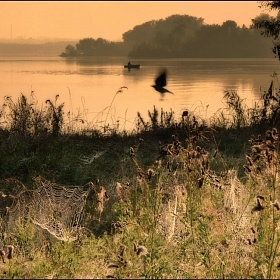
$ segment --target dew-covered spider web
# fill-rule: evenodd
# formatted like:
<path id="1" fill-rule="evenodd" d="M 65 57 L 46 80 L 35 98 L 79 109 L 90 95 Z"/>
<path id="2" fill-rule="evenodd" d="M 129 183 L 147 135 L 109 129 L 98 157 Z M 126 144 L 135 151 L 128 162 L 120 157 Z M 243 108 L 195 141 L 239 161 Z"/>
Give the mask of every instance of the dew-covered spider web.
<path id="1" fill-rule="evenodd" d="M 39 180 L 39 187 L 35 190 L 30 191 L 25 190 L 18 194 L 9 210 L 9 218 L 8 227 L 10 232 L 15 225 L 22 224 L 29 220 L 41 228 L 46 230 L 57 239 L 65 241 L 73 241 L 77 239 L 87 197 L 90 191 L 90 187 L 74 186 L 63 186 L 44 180 Z"/>

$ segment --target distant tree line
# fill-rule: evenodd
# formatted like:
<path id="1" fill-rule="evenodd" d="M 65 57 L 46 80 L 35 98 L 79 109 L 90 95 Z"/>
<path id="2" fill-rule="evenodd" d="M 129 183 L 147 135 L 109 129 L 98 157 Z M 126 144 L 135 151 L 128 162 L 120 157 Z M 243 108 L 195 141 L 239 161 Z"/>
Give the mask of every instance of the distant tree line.
<path id="1" fill-rule="evenodd" d="M 70 44 L 67 45 L 64 52 L 60 55 L 63 56 L 69 57 L 84 56 L 96 56 L 125 55 L 127 54 L 122 42 L 111 42 L 105 39 L 101 38 L 96 39 L 90 38 L 84 38 L 86 39 L 82 39 L 74 46 Z"/>
<path id="2" fill-rule="evenodd" d="M 86 56 L 110 56 L 125 55 L 132 58 L 148 58 L 155 57 L 159 58 L 163 57 L 167 58 L 178 57 L 186 58 L 199 57 L 226 57 L 230 58 L 255 57 L 272 57 L 272 42 L 261 35 L 259 30 L 248 28 L 245 26 L 239 27 L 235 21 L 229 20 L 225 21 L 222 25 L 207 25 L 203 23 L 204 19 L 186 15 L 173 15 L 164 19 L 151 21 L 136 26 L 122 35 L 123 42 L 113 42 L 100 38 L 97 39 L 89 38 L 82 39 L 74 46 L 70 44 L 66 46 L 65 51 L 60 55 L 65 57 Z"/>

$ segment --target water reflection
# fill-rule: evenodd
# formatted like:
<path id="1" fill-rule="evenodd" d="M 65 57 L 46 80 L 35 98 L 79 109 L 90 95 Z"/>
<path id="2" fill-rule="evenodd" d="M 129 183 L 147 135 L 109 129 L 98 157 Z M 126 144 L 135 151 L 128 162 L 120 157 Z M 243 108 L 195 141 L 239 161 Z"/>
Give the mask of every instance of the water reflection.
<path id="1" fill-rule="evenodd" d="M 89 66 L 100 65 L 102 66 L 107 65 L 105 66 L 112 65 L 118 65 L 119 67 L 121 60 L 123 65 L 126 64 L 127 64 L 126 58 L 114 57 L 109 57 L 111 58 L 105 57 L 70 57 L 68 58 L 62 58 L 66 63 L 67 64 L 71 64 L 71 65 L 75 64 L 85 66 Z"/>
<path id="2" fill-rule="evenodd" d="M 127 62 L 127 57 L 106 58 L 102 57 L 89 59 L 79 58 L 44 57 L 40 58 L 36 57 L 17 60 L 16 58 L 0 58 L 0 97 L 3 101 L 5 95 L 16 97 L 21 93 L 28 96 L 32 89 L 42 105 L 47 98 L 53 100 L 56 94 L 60 95 L 59 100 L 65 103 L 65 111 L 71 111 L 75 114 L 81 114 L 89 122 L 104 122 L 104 116 L 108 113 L 108 123 L 120 121 L 121 126 L 130 127 L 134 123 L 138 111 L 146 119 L 148 119 L 148 110 L 153 110 L 153 105 L 166 111 L 174 110 L 175 116 L 180 117 L 184 109 L 194 111 L 203 117 L 209 117 L 225 105 L 222 99 L 225 91 L 234 90 L 251 106 L 269 86 L 272 78 L 270 75 L 274 72 L 279 72 L 279 62 L 275 59 L 249 59 L 245 60 L 237 59 L 174 59 L 160 60 L 154 59 L 150 60 L 144 59 L 134 60 L 133 64 L 140 64 L 142 68 L 129 70 L 123 67 Z M 168 81 L 167 88 L 175 95 L 166 95 L 162 101 L 159 94 L 151 87 L 158 72 L 161 67 L 166 67 L 168 71 Z M 128 90 L 119 93 L 114 100 L 109 112 L 109 106 L 116 92 L 121 86 L 126 86 Z"/>

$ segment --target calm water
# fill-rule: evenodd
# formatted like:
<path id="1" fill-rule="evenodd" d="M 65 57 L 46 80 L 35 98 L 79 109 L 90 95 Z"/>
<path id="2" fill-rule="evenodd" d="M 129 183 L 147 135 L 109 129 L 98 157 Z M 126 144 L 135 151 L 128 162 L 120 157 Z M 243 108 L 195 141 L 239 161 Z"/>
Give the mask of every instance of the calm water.
<path id="1" fill-rule="evenodd" d="M 187 108 L 203 118 L 209 118 L 220 108 L 226 107 L 222 99 L 225 90 L 235 90 L 243 98 L 250 107 L 269 86 L 273 72 L 279 73 L 280 63 L 277 59 L 203 59 L 131 60 L 132 63 L 141 64 L 141 68 L 128 70 L 122 66 L 128 62 L 126 58 L 67 59 L 59 57 L 0 57 L 0 100 L 4 100 L 4 96 L 12 96 L 14 100 L 22 93 L 29 97 L 33 90 L 39 106 L 43 106 L 46 99 L 54 100 L 56 95 L 59 94 L 58 104 L 65 102 L 65 112 L 70 111 L 73 116 L 78 116 L 85 120 L 87 125 L 103 125 L 108 113 L 107 123 L 115 123 L 118 119 L 121 129 L 130 129 L 134 126 L 137 112 L 140 112 L 144 119 L 148 120 L 148 110 L 152 110 L 154 105 L 158 109 L 162 108 L 166 111 L 173 110 L 178 118 Z M 158 70 L 162 67 L 167 67 L 169 74 L 167 87 L 174 95 L 167 94 L 162 101 L 159 94 L 151 87 Z M 129 87 L 115 96 L 118 89 L 123 86 Z M 112 105 L 109 112 L 110 105 L 113 100 Z"/>

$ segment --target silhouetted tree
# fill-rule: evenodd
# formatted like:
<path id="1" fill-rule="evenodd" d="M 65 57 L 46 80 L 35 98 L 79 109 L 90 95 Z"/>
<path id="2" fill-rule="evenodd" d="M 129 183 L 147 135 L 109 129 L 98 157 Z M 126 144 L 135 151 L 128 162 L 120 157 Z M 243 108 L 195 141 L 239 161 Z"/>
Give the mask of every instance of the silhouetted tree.
<path id="1" fill-rule="evenodd" d="M 66 46 L 65 50 L 66 51 L 62 53 L 61 56 L 77 56 L 78 54 L 77 50 L 76 49 L 73 45 L 70 44 Z"/>
<path id="2" fill-rule="evenodd" d="M 150 21 L 143 24 L 135 26 L 133 29 L 126 32 L 122 35 L 124 43 L 130 45 L 135 51 L 135 47 L 145 44 L 151 49 L 161 48 L 172 52 L 176 51 L 184 45 L 188 41 L 194 40 L 195 36 L 195 32 L 201 27 L 203 23 L 203 19 L 190 16 L 186 15 L 173 15 L 163 19 L 155 21 Z"/>
<path id="3" fill-rule="evenodd" d="M 265 57 L 269 56 L 271 45 L 272 44 L 262 37 L 258 31 L 247 28 L 245 26 L 239 27 L 235 21 L 229 20 L 225 21 L 222 25 L 203 25 L 203 19 L 188 16 L 175 15 L 156 21 L 152 21 L 136 27 L 123 35 L 124 40 L 130 44 L 131 50 L 128 56 L 135 57 L 233 57 Z"/>
<path id="4" fill-rule="evenodd" d="M 226 20 L 228 21 L 223 22 L 222 27 L 223 28 L 229 33 L 237 29 L 238 27 L 236 22 L 231 20 Z"/>
<path id="5" fill-rule="evenodd" d="M 84 38 L 86 39 L 79 40 L 79 41 L 76 45 L 77 52 L 81 55 L 86 56 L 90 56 L 94 55 L 95 51 L 95 40 L 92 38 Z"/>
<path id="6" fill-rule="evenodd" d="M 132 47 L 139 44 L 146 43 L 150 44 L 153 42 L 155 35 L 155 29 L 156 21 L 150 21 L 140 25 L 136 25 L 133 29 L 126 32 L 122 34 L 122 37 L 125 44 L 127 44 Z"/>
<path id="7" fill-rule="evenodd" d="M 254 19 L 252 19 L 252 23 L 251 28 L 259 29 L 262 35 L 266 37 L 271 37 L 274 46 L 272 50 L 276 57 L 280 60 L 280 24 L 279 14 L 280 10 L 280 1 L 260 1 L 260 7 L 264 7 L 271 11 L 272 10 L 278 10 L 278 12 L 277 17 L 273 17 L 267 14 L 262 14 L 258 16 Z"/>
<path id="8" fill-rule="evenodd" d="M 96 40 L 92 38 L 85 38 L 85 39 L 78 40 L 80 41 L 76 44 L 76 49 L 75 47 L 71 45 L 67 45 L 65 52 L 62 53 L 61 56 L 93 56 L 120 55 L 124 55 L 125 48 L 121 47 L 122 43 L 115 42 L 111 42 L 102 38 L 97 38 Z"/>
<path id="9" fill-rule="evenodd" d="M 222 25 L 207 25 L 203 24 L 204 19 L 185 15 L 173 15 L 163 19 L 150 21 L 143 24 L 135 26 L 133 29 L 123 33 L 123 42 L 111 42 L 102 38 L 95 39 L 91 38 L 81 39 L 74 47 L 68 44 L 62 56 L 103 56 L 126 55 L 132 58 L 166 57 L 222 57 L 237 58 L 248 57 L 252 58 L 257 57 L 268 57 L 272 55 L 271 50 L 273 44 L 261 35 L 259 30 L 246 28 L 245 26 L 239 27 L 235 21 L 229 20 L 225 21 Z"/>
<path id="10" fill-rule="evenodd" d="M 153 45 L 146 43 L 142 43 L 132 48 L 132 50 L 130 51 L 128 56 L 131 57 L 145 58 L 148 57 L 158 58 L 165 57 L 170 57 L 171 55 L 170 51 L 166 48 L 166 47 L 158 45 L 160 46 Z"/>

